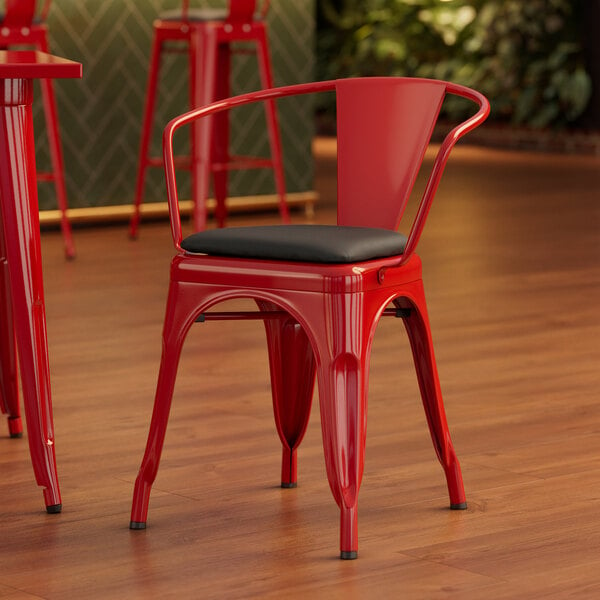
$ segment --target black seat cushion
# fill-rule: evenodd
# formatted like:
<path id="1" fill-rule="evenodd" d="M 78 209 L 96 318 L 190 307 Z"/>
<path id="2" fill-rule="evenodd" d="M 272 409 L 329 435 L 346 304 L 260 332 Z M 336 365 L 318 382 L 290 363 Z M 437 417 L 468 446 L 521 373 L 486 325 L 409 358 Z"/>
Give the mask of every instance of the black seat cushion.
<path id="1" fill-rule="evenodd" d="M 188 14 L 188 20 L 191 21 L 201 22 L 210 21 L 225 21 L 229 13 L 228 9 L 210 8 L 189 9 Z M 160 14 L 160 20 L 175 21 L 183 21 L 182 11 L 179 8 L 174 10 L 165 11 Z M 259 20 L 261 17 L 259 13 L 254 16 L 255 20 Z"/>
<path id="2" fill-rule="evenodd" d="M 182 248 L 189 253 L 260 259 L 322 263 L 350 263 L 403 254 L 407 238 L 398 232 L 377 228 L 336 226 L 332 225 L 275 225 L 271 226 L 237 227 L 201 231 L 183 239 Z"/>

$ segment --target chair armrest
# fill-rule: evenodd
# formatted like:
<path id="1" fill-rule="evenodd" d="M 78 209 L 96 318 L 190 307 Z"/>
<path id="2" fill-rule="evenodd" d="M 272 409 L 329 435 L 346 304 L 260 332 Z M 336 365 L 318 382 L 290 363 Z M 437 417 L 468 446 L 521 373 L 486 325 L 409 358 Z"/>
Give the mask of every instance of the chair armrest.
<path id="1" fill-rule="evenodd" d="M 473 101 L 479 106 L 479 110 L 472 116 L 451 130 L 446 136 L 441 145 L 435 158 L 434 163 L 408 237 L 404 254 L 398 266 L 407 262 L 414 252 L 421 235 L 444 169 L 451 151 L 458 140 L 466 134 L 481 124 L 488 117 L 490 110 L 490 104 L 486 97 L 474 90 L 460 85 L 447 83 L 446 92 L 466 98 Z"/>
<path id="2" fill-rule="evenodd" d="M 397 268 L 407 263 L 413 255 L 421 235 L 444 169 L 451 151 L 458 140 L 466 134 L 481 124 L 488 117 L 490 110 L 490 103 L 484 95 L 467 87 L 446 82 L 446 92 L 466 98 L 477 104 L 479 108 L 475 114 L 451 130 L 444 139 L 438 151 L 422 197 L 410 230 L 404 252 L 400 260 L 395 264 L 381 268 L 378 272 L 378 281 L 383 284 L 386 270 Z"/>
<path id="3" fill-rule="evenodd" d="M 171 228 L 174 244 L 178 251 L 184 252 L 181 247 L 182 233 L 178 194 L 177 190 L 173 146 L 173 138 L 176 130 L 199 119 L 208 117 L 217 113 L 247 104 L 264 101 L 269 101 L 283 97 L 335 90 L 336 80 L 302 84 L 261 90 L 217 101 L 208 105 L 192 110 L 170 121 L 163 132 L 163 155 Z"/>

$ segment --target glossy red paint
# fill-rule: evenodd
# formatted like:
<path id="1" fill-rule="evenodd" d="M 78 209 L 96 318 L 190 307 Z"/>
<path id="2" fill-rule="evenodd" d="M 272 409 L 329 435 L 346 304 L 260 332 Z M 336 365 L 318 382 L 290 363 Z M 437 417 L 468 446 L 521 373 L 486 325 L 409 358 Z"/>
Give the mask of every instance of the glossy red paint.
<path id="1" fill-rule="evenodd" d="M 18 349 L 25 412 L 30 450 L 37 484 L 44 488 L 44 497 L 48 513 L 61 512 L 61 500 L 56 470 L 49 373 L 40 243 L 32 114 L 33 77 L 76 77 L 81 75 L 81 65 L 35 52 L 0 52 L 0 202 L 1 208 L 0 255 L 0 398 L 0 408 L 9 415 L 9 431 L 12 437 L 22 433 L 17 386 L 16 350 Z"/>
<path id="2" fill-rule="evenodd" d="M 203 16 L 196 18 L 189 12 L 189 2 L 184 1 L 179 18 L 159 19 L 155 21 L 141 137 L 133 215 L 130 224 L 130 237 L 137 237 L 147 167 L 163 167 L 162 159 L 149 156 L 159 76 L 161 55 L 169 50 L 168 43 L 183 42 L 188 46 L 190 107 L 200 107 L 230 95 L 229 77 L 231 57 L 236 51 L 235 42 L 251 43 L 255 45 L 262 88 L 272 88 L 273 80 L 265 20 L 269 2 L 263 2 L 261 12 L 256 14 L 257 0 L 230 0 L 228 13 L 210 18 Z M 226 113 L 216 115 L 212 121 L 200 122 L 190 129 L 191 156 L 177 158 L 177 167 L 191 170 L 194 226 L 197 231 L 205 228 L 209 180 L 206 174 L 212 174 L 216 206 L 216 219 L 220 227 L 225 225 L 227 214 L 226 205 L 228 170 L 273 168 L 282 221 L 289 222 L 289 216 L 285 196 L 285 184 L 277 112 L 273 102 L 265 102 L 266 118 L 271 151 L 271 159 L 245 156 L 231 156 L 229 150 L 229 121 Z"/>
<path id="3" fill-rule="evenodd" d="M 15 332 L 11 293 L 9 268 L 4 237 L 3 227 L 0 227 L 0 408 L 3 414 L 7 414 L 10 437 L 21 437 L 23 430 L 19 403 L 18 380 Z"/>
<path id="4" fill-rule="evenodd" d="M 44 2 L 40 15 L 36 16 L 36 0 L 6 0 L 0 23 L 0 49 L 8 49 L 15 46 L 27 46 L 35 48 L 41 54 L 32 62 L 23 55 L 23 60 L 12 57 L 6 65 L 5 77 L 16 78 L 39 78 L 40 82 L 49 146 L 49 150 L 52 168 L 51 172 L 38 172 L 38 181 L 54 181 L 58 207 L 61 215 L 61 226 L 65 247 L 65 254 L 68 259 L 74 258 L 75 253 L 70 224 L 67 214 L 68 203 L 64 175 L 64 164 L 53 84 L 53 78 L 70 77 L 81 77 L 81 67 L 78 75 L 70 74 L 61 74 L 54 68 L 51 75 L 46 76 L 43 69 L 45 61 L 61 63 L 62 59 L 49 55 L 48 28 L 45 22 L 50 5 L 50 0 Z M 74 63 L 63 63 L 64 73 L 70 72 L 78 66 Z"/>
<path id="5" fill-rule="evenodd" d="M 0 51 L 0 79 L 35 79 L 82 78 L 82 65 L 64 58 L 54 56 L 40 51 L 26 50 Z"/>
<path id="6" fill-rule="evenodd" d="M 4 5 L 4 17 L 2 22 L 5 27 L 28 27 L 33 21 L 36 9 L 36 0 L 5 0 Z"/>
<path id="7" fill-rule="evenodd" d="M 324 451 L 329 484 L 341 514 L 340 540 L 341 558 L 356 558 L 358 549 L 357 516 L 358 494 L 363 474 L 370 351 L 377 323 L 384 313 L 402 317 L 410 340 L 422 399 L 434 447 L 445 474 L 452 509 L 467 508 L 460 467 L 449 434 L 437 372 L 421 274 L 421 260 L 414 252 L 450 151 L 459 138 L 486 120 L 490 105 L 480 93 L 447 82 L 401 78 L 372 78 L 322 82 L 261 91 L 224 100 L 188 113 L 170 122 L 164 132 L 164 157 L 173 239 L 178 252 L 172 262 L 163 339 L 163 349 L 149 439 L 135 486 L 130 527 L 145 528 L 150 491 L 158 469 L 182 345 L 189 329 L 196 320 L 225 317 L 208 309 L 230 298 L 254 298 L 265 320 L 276 426 L 283 445 L 282 482 L 285 488 L 296 484 L 297 449 L 307 424 L 315 375 L 318 383 Z M 365 226 L 397 229 L 445 95 L 456 94 L 476 103 L 477 113 L 449 133 L 439 149 L 402 255 L 352 264 L 323 264 L 259 260 L 187 254 L 181 248 L 182 239 L 172 147 L 173 134 L 179 127 L 195 123 L 197 119 L 252 102 L 323 91 L 336 91 L 338 108 L 338 225 Z M 249 313 L 231 313 L 228 318 L 250 318 Z"/>

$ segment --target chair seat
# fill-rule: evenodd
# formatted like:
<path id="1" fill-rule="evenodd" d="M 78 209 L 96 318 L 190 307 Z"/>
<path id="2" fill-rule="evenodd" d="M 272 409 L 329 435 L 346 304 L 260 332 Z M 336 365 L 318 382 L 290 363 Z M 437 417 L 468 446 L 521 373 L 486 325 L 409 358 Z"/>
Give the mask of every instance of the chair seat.
<path id="1" fill-rule="evenodd" d="M 197 9 L 189 9 L 187 17 L 188 21 L 196 22 L 219 21 L 225 21 L 229 12 L 227 9 L 209 8 L 201 8 Z M 159 20 L 172 21 L 183 21 L 183 12 L 179 9 L 160 12 Z M 261 20 L 261 16 L 259 12 L 254 16 L 254 20 Z"/>
<path id="2" fill-rule="evenodd" d="M 35 16 L 33 19 L 32 24 L 34 25 L 38 25 L 42 23 L 42 21 L 39 16 Z M 2 25 L 4 21 L 5 15 L 3 12 L 0 12 L 0 26 Z"/>
<path id="3" fill-rule="evenodd" d="M 180 246 L 189 253 L 273 260 L 321 263 L 352 263 L 403 254 L 407 239 L 403 234 L 386 229 L 376 228 L 327 225 L 275 225 L 273 226 L 235 227 L 201 231 L 185 238 Z"/>

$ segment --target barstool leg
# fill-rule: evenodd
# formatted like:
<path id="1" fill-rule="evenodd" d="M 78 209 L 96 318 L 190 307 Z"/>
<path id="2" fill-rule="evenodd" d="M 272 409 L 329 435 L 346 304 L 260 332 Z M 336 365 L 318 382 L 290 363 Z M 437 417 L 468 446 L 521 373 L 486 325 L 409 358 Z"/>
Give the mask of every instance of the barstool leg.
<path id="1" fill-rule="evenodd" d="M 160 65 L 162 43 L 162 39 L 155 30 L 152 44 L 150 66 L 149 70 L 141 135 L 133 212 L 130 222 L 129 235 L 133 240 L 137 237 L 140 218 L 140 206 L 143 200 L 143 196 L 146 172 L 148 165 L 148 156 L 152 130 Z"/>
<path id="2" fill-rule="evenodd" d="M 61 217 L 61 228 L 64 241 L 66 258 L 72 260 L 75 256 L 75 251 L 70 224 L 67 214 L 68 205 L 64 173 L 64 163 L 58 123 L 58 117 L 52 79 L 41 79 L 40 81 L 49 145 L 57 202 Z M 38 47 L 42 52 L 49 53 L 49 48 L 47 39 L 44 34 L 39 40 Z"/>
<path id="3" fill-rule="evenodd" d="M 279 210 L 283 223 L 289 223 L 290 219 L 289 214 L 289 210 L 286 201 L 285 179 L 284 175 L 282 157 L 282 152 L 277 113 L 274 100 L 265 101 L 266 119 L 271 151 L 271 156 L 277 193 L 279 200 Z M 262 87 L 264 89 L 273 87 L 273 81 L 266 29 L 262 28 L 257 39 L 257 55 Z"/>
<path id="4" fill-rule="evenodd" d="M 211 168 L 211 140 L 213 129 L 213 117 L 208 117 L 195 121 L 191 126 L 191 170 L 193 213 L 193 225 L 194 231 L 202 231 L 206 225 L 206 206 L 209 188 Z M 215 98 L 217 47 L 216 33 L 210 27 L 201 33 L 196 27 L 190 37 L 190 103 L 192 108 L 207 105 Z"/>
<path id="5" fill-rule="evenodd" d="M 226 201 L 228 193 L 228 178 L 229 172 L 226 167 L 229 160 L 229 111 L 225 111 L 213 116 L 212 149 L 212 169 L 214 192 L 216 203 L 215 215 L 219 228 L 224 227 L 227 219 L 227 210 Z M 217 53 L 217 63 L 215 89 L 216 93 L 214 100 L 220 100 L 230 96 L 230 84 L 229 79 L 231 59 L 231 52 L 229 43 L 218 44 Z"/>

